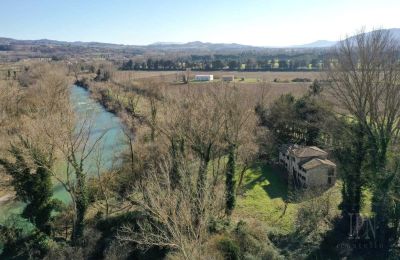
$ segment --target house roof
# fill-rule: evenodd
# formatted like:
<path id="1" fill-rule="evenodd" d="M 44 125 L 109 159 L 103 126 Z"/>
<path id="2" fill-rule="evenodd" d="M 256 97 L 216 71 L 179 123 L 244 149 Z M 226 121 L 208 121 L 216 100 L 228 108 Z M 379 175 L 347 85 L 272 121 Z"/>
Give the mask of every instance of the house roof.
<path id="1" fill-rule="evenodd" d="M 307 170 L 319 167 L 324 166 L 336 167 L 336 164 L 335 164 L 329 160 L 325 159 L 323 159 L 315 158 L 303 164 L 302 167 L 303 168 L 306 170 Z"/>
<path id="2" fill-rule="evenodd" d="M 310 146 L 306 147 L 294 148 L 292 151 L 295 156 L 300 158 L 309 157 L 326 156 L 327 154 L 328 153 L 315 146 Z"/>

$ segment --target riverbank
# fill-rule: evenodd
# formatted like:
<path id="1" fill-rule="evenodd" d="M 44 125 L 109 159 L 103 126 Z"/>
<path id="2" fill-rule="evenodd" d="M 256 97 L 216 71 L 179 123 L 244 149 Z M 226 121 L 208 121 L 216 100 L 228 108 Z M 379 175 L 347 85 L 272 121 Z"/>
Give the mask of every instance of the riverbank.
<path id="1" fill-rule="evenodd" d="M 147 122 L 144 110 L 146 101 L 145 100 L 148 94 L 144 91 L 140 91 L 140 88 L 136 87 L 135 90 L 132 90 L 133 86 L 126 87 L 119 83 L 113 82 L 99 82 L 85 78 L 81 78 L 74 83 L 76 85 L 88 91 L 89 91 L 91 98 L 95 100 L 108 112 L 113 114 L 119 118 L 124 126 L 129 130 L 132 135 L 135 135 L 137 125 L 141 125 Z"/>
<path id="2" fill-rule="evenodd" d="M 102 166 L 103 170 L 110 169 L 115 161 L 117 156 L 126 148 L 124 138 L 126 138 L 123 130 L 124 126 L 121 120 L 115 115 L 109 112 L 100 104 L 91 98 L 89 91 L 84 88 L 75 85 L 71 89 L 70 99 L 75 111 L 78 116 L 90 112 L 93 122 L 90 139 L 93 143 L 105 130 L 106 132 L 99 147 L 102 147 L 102 152 L 101 157 L 105 163 Z M 10 191 L 0 193 L 0 213 L 2 219 L 7 217 L 10 213 L 14 213 L 22 209 L 21 203 L 15 200 L 14 192 Z M 69 203 L 71 199 L 67 191 L 55 180 L 53 180 L 54 186 L 53 196 L 65 203 Z M 92 155 L 94 157 L 89 159 L 89 163 L 85 166 L 86 170 L 92 175 L 94 174 L 96 167 L 96 155 Z M 64 165 L 58 165 L 61 169 L 56 171 L 62 174 Z"/>

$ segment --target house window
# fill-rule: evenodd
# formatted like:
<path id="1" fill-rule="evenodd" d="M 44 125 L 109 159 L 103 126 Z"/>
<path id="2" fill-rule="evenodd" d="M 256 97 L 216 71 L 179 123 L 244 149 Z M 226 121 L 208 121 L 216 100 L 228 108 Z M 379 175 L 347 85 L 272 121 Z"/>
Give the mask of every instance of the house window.
<path id="1" fill-rule="evenodd" d="M 328 177 L 328 185 L 331 185 L 332 183 L 332 178 L 330 177 Z"/>

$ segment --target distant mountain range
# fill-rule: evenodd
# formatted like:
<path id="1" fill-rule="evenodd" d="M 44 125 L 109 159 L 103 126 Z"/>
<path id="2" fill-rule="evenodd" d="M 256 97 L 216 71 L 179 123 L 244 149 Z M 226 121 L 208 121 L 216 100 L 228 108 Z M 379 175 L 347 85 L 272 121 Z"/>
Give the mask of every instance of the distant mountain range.
<path id="1" fill-rule="evenodd" d="M 334 46 L 339 41 L 331 41 L 323 40 L 319 40 L 311 43 L 300 45 L 296 45 L 290 47 L 299 48 L 325 48 Z M 394 28 L 390 29 L 382 29 L 385 31 L 389 30 L 392 35 L 395 39 L 400 40 L 400 28 Z M 368 34 L 372 32 L 367 33 Z"/>
<path id="2" fill-rule="evenodd" d="M 263 47 L 253 46 L 234 43 L 213 43 L 197 41 L 192 42 L 184 43 L 156 43 L 148 45 L 145 47 L 150 48 L 168 50 L 195 50 L 197 49 L 202 50 L 206 50 L 214 52 L 217 51 L 224 51 L 247 50 L 256 50 L 263 49 Z"/>
<path id="3" fill-rule="evenodd" d="M 33 40 L 20 40 L 9 38 L 0 37 L 0 45 L 39 45 L 60 46 L 70 46 L 91 47 L 103 47 L 107 48 L 118 47 L 122 47 L 125 45 L 119 44 L 104 43 L 96 42 L 85 42 L 77 41 L 73 42 L 61 41 L 45 39 Z"/>
<path id="4" fill-rule="evenodd" d="M 311 43 L 300 45 L 296 45 L 290 47 L 299 48 L 326 48 L 334 46 L 337 42 L 338 41 L 317 40 L 319 41 L 316 41 Z"/>
<path id="5" fill-rule="evenodd" d="M 139 55 L 149 53 L 153 55 L 158 54 L 172 53 L 204 55 L 213 54 L 229 54 L 240 53 L 245 51 L 259 53 L 287 53 L 287 51 L 299 53 L 312 49 L 325 49 L 333 46 L 338 42 L 334 41 L 320 40 L 311 43 L 282 47 L 265 47 L 246 45 L 234 43 L 214 43 L 195 41 L 186 43 L 166 42 L 158 42 L 147 45 L 128 45 L 107 43 L 95 42 L 83 42 L 79 41 L 71 42 L 51 40 L 47 39 L 31 40 L 19 40 L 8 38 L 0 38 L 0 59 L 13 60 L 28 57 L 51 57 L 56 56 L 60 57 L 67 56 L 71 57 L 73 56 L 90 55 L 88 56 L 99 55 L 106 56 L 111 54 L 115 56 L 124 57 L 134 55 Z M 400 40 L 400 28 L 384 29 L 385 30 L 390 30 L 393 36 Z"/>
<path id="6" fill-rule="evenodd" d="M 147 45 L 129 45 L 94 42 L 83 42 L 79 41 L 71 42 L 44 39 L 34 40 L 19 40 L 8 38 L 4 38 L 0 37 L 0 45 L 38 45 L 61 46 L 91 47 L 98 48 L 148 48 L 155 49 L 153 48 L 170 49 L 207 49 L 211 50 L 232 49 L 249 49 L 272 48 L 324 48 L 331 47 L 337 43 L 337 41 L 319 40 L 314 42 L 301 45 L 295 45 L 284 47 L 265 47 L 246 45 L 234 43 L 214 43 L 195 41 L 186 43 L 166 42 L 158 42 Z M 394 28 L 392 29 L 383 29 L 386 30 L 390 30 L 394 37 L 400 39 L 400 28 Z"/>
<path id="7" fill-rule="evenodd" d="M 390 29 L 381 29 L 384 31 L 390 31 L 390 32 L 393 37 L 394 38 L 400 41 L 400 28 L 392 28 Z"/>

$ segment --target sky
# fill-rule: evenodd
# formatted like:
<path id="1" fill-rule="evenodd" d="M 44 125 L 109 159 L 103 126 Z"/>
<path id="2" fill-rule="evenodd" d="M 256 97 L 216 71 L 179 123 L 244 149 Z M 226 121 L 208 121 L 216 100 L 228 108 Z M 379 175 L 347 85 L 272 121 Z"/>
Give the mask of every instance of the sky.
<path id="1" fill-rule="evenodd" d="M 400 28 L 400 0 L 394 0 L 241 0 L 113 0 L 0 0 L 0 37 L 8 37 L 18 39 L 48 39 L 68 41 L 91 41 L 137 45 L 143 45 L 158 42 L 183 42 L 198 41 L 220 43 L 237 43 L 258 46 L 286 46 L 309 43 L 318 40 L 338 40 L 354 33 L 363 27 L 368 31 L 374 28 Z"/>

